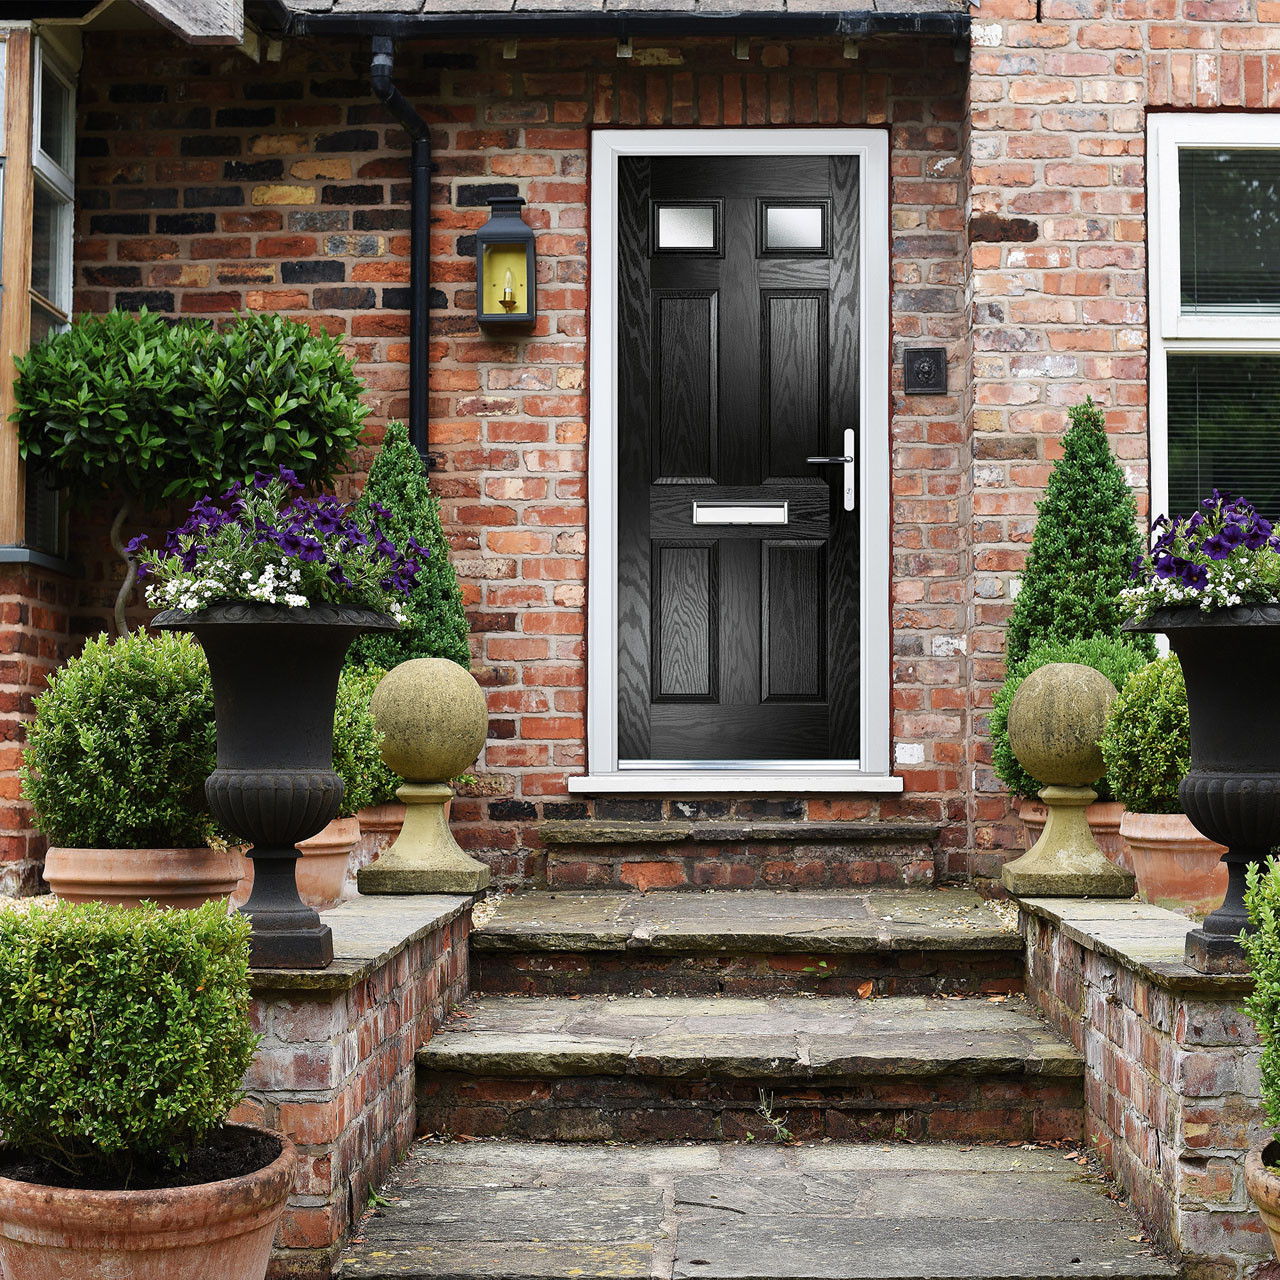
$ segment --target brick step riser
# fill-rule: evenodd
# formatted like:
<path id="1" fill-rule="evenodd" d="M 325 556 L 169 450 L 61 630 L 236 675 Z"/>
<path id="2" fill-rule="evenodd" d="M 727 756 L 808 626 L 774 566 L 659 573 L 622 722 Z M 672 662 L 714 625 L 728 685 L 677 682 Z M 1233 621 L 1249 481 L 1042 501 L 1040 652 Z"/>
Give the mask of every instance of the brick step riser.
<path id="1" fill-rule="evenodd" d="M 757 843 L 747 844 L 623 845 L 557 846 L 549 848 L 546 867 L 547 888 L 565 890 L 588 889 L 642 890 L 659 889 L 838 889 L 890 887 L 928 887 L 934 883 L 938 870 L 934 848 L 923 844 L 901 846 L 799 845 L 795 842 Z"/>
<path id="2" fill-rule="evenodd" d="M 719 1082 L 642 1077 L 480 1078 L 466 1074 L 418 1071 L 418 1132 L 425 1134 L 545 1141 L 771 1141 L 775 1131 L 760 1113 L 761 1085 L 742 1081 Z M 1081 1141 L 1083 1132 L 1083 1095 L 1081 1081 L 1021 1075 L 952 1076 L 902 1081 L 889 1077 L 763 1086 L 772 1113 L 795 1138 L 870 1141 Z"/>
<path id="3" fill-rule="evenodd" d="M 916 951 L 804 954 L 653 953 L 641 950 L 611 951 L 484 951 L 473 945 L 471 962 L 473 990 L 484 994 L 540 996 L 608 995 L 763 995 L 808 994 L 847 997 L 917 996 L 948 993 L 1017 994 L 1023 991 L 1024 965 L 1021 951 Z"/>

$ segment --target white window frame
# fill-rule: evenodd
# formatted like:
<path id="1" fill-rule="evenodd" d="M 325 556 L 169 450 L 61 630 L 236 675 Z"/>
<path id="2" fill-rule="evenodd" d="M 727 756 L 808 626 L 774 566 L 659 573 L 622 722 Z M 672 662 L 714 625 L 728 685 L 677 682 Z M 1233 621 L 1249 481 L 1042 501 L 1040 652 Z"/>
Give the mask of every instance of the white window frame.
<path id="1" fill-rule="evenodd" d="M 903 780 L 890 774 L 890 666 L 889 219 L 889 143 L 887 131 L 875 129 L 595 130 L 592 136 L 591 174 L 590 385 L 587 665 L 587 774 L 567 780 L 573 793 L 802 794 L 817 792 L 902 792 Z M 861 749 L 859 759 L 827 761 L 620 761 L 618 751 L 617 531 L 617 391 L 618 331 L 616 298 L 618 166 L 622 156 L 764 156 L 780 154 L 818 156 L 851 155 L 859 158 L 860 240 L 860 352 L 859 511 L 861 515 Z"/>
<path id="2" fill-rule="evenodd" d="M 74 173 L 64 168 L 60 160 L 46 153 L 41 146 L 44 77 L 50 76 L 67 90 L 73 154 L 71 160 L 73 168 L 76 109 L 75 80 L 50 54 L 44 40 L 35 41 L 35 61 L 33 83 L 31 156 L 35 183 L 45 188 L 55 201 L 57 225 L 55 230 L 60 246 L 57 277 L 53 297 L 47 297 L 31 288 L 32 300 L 61 319 L 61 327 L 67 327 L 72 317 L 74 289 L 74 214 L 75 184 Z"/>
<path id="3" fill-rule="evenodd" d="M 1203 113 L 1153 114 L 1148 117 L 1148 184 L 1152 202 L 1149 212 L 1149 429 L 1151 518 L 1169 513 L 1168 356 L 1177 354 L 1267 354 L 1280 356 L 1280 316 L 1245 312 L 1207 315 L 1181 312 L 1181 254 L 1178 152 L 1183 149 L 1280 150 L 1280 134 L 1275 113 Z"/>

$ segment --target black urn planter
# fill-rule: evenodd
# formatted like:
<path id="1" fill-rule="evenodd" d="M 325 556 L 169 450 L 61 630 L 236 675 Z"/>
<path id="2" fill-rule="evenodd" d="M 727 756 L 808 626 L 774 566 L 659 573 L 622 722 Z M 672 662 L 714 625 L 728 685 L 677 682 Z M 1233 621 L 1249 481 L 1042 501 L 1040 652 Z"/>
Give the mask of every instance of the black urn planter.
<path id="1" fill-rule="evenodd" d="M 372 610 L 326 605 L 299 607 L 269 604 L 238 603 L 212 606 L 196 613 L 168 610 L 155 616 L 153 627 L 192 632 L 208 657 L 213 689 L 217 730 L 217 767 L 206 783 L 206 794 L 215 817 L 228 830 L 253 845 L 254 886 L 243 911 L 253 923 L 251 964 L 259 968 L 324 968 L 333 960 L 332 931 L 299 897 L 295 881 L 296 843 L 318 833 L 337 813 L 344 785 L 332 766 L 333 725 L 338 678 L 348 647 L 360 633 L 399 628 L 389 616 Z"/>
<path id="2" fill-rule="evenodd" d="M 1228 866 L 1229 883 L 1223 904 L 1187 935 L 1186 963 L 1204 973 L 1243 972 L 1245 960 L 1237 938 L 1249 926 L 1243 900 L 1247 865 L 1263 862 L 1280 840 L 1280 605 L 1243 605 L 1208 613 L 1193 607 L 1158 610 L 1140 623 L 1125 624 L 1128 630 L 1164 633 L 1181 664 L 1188 694 L 1192 765 L 1179 787 L 1179 799 L 1192 824 L 1209 839 L 1228 847 L 1221 860 Z"/>

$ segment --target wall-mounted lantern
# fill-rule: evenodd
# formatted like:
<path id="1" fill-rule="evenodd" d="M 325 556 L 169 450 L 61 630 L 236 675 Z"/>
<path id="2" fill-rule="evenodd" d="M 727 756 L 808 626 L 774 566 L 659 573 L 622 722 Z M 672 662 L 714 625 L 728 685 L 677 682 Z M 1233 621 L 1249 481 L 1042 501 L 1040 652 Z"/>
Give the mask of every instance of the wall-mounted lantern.
<path id="1" fill-rule="evenodd" d="M 491 211 L 489 221 L 477 231 L 477 319 L 482 326 L 502 326 L 531 325 L 536 316 L 536 268 L 534 231 L 523 221 L 520 211 L 525 202 L 521 197 L 494 197 L 489 200 Z"/>

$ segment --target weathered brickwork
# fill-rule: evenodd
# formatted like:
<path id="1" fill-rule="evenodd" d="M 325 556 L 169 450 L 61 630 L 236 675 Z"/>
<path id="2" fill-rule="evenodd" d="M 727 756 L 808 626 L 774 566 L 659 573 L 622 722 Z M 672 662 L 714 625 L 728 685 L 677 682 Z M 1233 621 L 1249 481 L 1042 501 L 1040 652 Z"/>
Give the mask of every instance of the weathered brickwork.
<path id="1" fill-rule="evenodd" d="M 0 895 L 37 892 L 46 839 L 31 827 L 31 808 L 21 797 L 20 767 L 25 728 L 33 716 L 32 698 L 45 686 L 46 678 L 66 657 L 74 590 L 72 582 L 59 573 L 26 565 L 0 565 Z"/>
<path id="2" fill-rule="evenodd" d="M 1267 110 L 1280 106 L 1280 9 L 1265 0 L 984 0 L 973 8 L 968 147 L 971 208 L 968 230 L 971 265 L 974 609 L 972 634 L 976 844 L 975 872 L 993 874 L 1016 839 L 980 728 L 1002 670 L 1003 626 L 1011 604 L 1010 588 L 1030 540 L 1036 499 L 1055 456 L 1066 407 L 1091 394 L 1105 409 L 1113 444 L 1146 513 L 1148 400 L 1146 118 L 1148 110 Z"/>
<path id="3" fill-rule="evenodd" d="M 276 1242 L 270 1276 L 326 1280 L 344 1237 L 365 1208 L 370 1187 L 379 1186 L 413 1141 L 415 1126 L 415 1051 L 430 1039 L 450 1009 L 467 995 L 470 912 L 468 907 L 423 935 L 395 948 L 355 983 L 321 982 L 311 989 L 291 975 L 287 986 L 268 971 L 255 971 L 252 1016 L 263 1041 L 245 1082 L 249 1096 L 232 1118 L 282 1131 L 297 1144 L 300 1167 Z"/>
<path id="4" fill-rule="evenodd" d="M 1057 1030 L 1085 1056 L 1086 1137 L 1112 1166 L 1125 1193 L 1163 1245 L 1182 1254 L 1187 1280 L 1235 1280 L 1270 1273 L 1272 1253 L 1264 1228 L 1244 1189 L 1243 1174 L 1246 1151 L 1271 1136 L 1262 1117 L 1256 1032 L 1240 1008 L 1240 984 L 1200 979 L 1206 990 L 1184 990 L 1079 940 L 1080 924 L 1068 932 L 1050 920 L 1023 911 L 1020 924 L 1028 945 L 1026 991 Z M 1176 962 L 1167 967 L 1189 979 L 1196 976 Z M 1150 957 L 1150 934 L 1144 934 L 1140 949 Z"/>
<path id="5" fill-rule="evenodd" d="M 513 60 L 496 44 L 400 45 L 396 80 L 431 122 L 437 163 L 432 191 L 431 439 L 436 478 L 471 618 L 478 675 L 488 690 L 491 726 L 482 787 L 453 806 L 459 840 L 488 859 L 501 880 L 543 875 L 536 823 L 544 816 L 666 817 L 673 810 L 658 801 L 569 802 L 563 779 L 584 766 L 588 136 L 591 126 L 866 125 L 890 129 L 892 157 L 894 389 L 901 388 L 900 343 L 923 340 L 949 348 L 953 388 L 962 387 L 965 358 L 962 127 L 966 65 L 946 43 L 906 37 L 867 42 L 851 61 L 839 41 L 752 44 L 749 60 L 736 60 L 729 39 L 637 45 L 631 60 L 618 59 L 613 42 L 521 42 Z M 372 429 L 358 465 L 366 466 L 385 419 L 407 413 L 408 139 L 368 92 L 368 47 L 359 41 L 286 42 L 281 62 L 256 64 L 237 51 L 198 50 L 133 33 L 88 39 L 80 102 L 77 309 L 97 312 L 115 305 L 218 318 L 238 309 L 283 311 L 343 336 L 369 384 Z M 969 457 L 961 393 L 911 399 L 895 391 L 893 406 L 893 735 L 905 797 L 695 805 L 709 816 L 910 817 L 943 824 L 938 874 L 968 871 L 969 646 Z M 525 196 L 538 237 L 540 322 L 531 338 L 485 337 L 474 324 L 474 231 L 487 217 L 486 197 L 510 191 Z M 105 608 L 113 569 L 102 556 L 91 572 L 95 613 Z"/>

